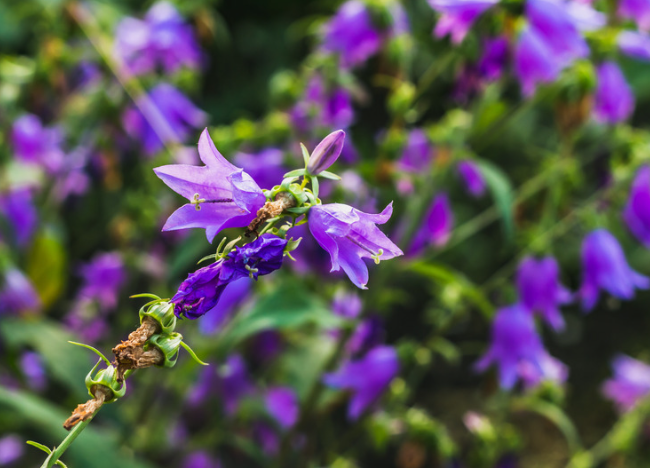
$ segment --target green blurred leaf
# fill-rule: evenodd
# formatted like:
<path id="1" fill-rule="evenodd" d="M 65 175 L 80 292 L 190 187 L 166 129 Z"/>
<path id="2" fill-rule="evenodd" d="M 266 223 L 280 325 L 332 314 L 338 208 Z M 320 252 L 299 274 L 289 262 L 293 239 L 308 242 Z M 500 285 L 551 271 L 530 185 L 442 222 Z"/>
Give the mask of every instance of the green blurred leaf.
<path id="1" fill-rule="evenodd" d="M 35 240 L 29 252 L 27 262 L 26 271 L 40 297 L 43 304 L 47 309 L 59 296 L 63 291 L 67 277 L 66 258 L 64 247 L 56 235 L 51 231 L 46 231 L 38 236 Z"/>
<path id="2" fill-rule="evenodd" d="M 514 223 L 513 219 L 514 193 L 512 185 L 506 174 L 499 168 L 491 163 L 484 160 L 477 160 L 476 162 L 491 192 L 498 210 L 501 216 L 503 229 L 506 238 L 510 243 L 514 238 Z"/>

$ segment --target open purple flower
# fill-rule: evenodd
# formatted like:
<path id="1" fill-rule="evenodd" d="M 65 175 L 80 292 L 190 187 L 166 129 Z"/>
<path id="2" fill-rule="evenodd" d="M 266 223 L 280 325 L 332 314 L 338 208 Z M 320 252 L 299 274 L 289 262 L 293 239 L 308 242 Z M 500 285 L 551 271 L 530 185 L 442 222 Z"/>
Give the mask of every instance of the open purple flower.
<path id="1" fill-rule="evenodd" d="M 116 33 L 115 51 L 117 55 L 123 62 L 129 72 L 136 75 L 154 71 L 158 64 L 162 65 L 166 73 L 171 73 L 184 66 L 196 68 L 200 65 L 201 55 L 200 49 L 192 28 L 182 18 L 172 4 L 165 2 L 160 2 L 153 5 L 147 13 L 143 21 L 129 17 L 123 19 L 117 26 Z"/>
<path id="2" fill-rule="evenodd" d="M 469 193 L 475 197 L 480 197 L 485 193 L 486 187 L 486 181 L 477 164 L 470 160 L 463 160 L 458 162 L 457 169 L 462 178 Z"/>
<path id="3" fill-rule="evenodd" d="M 156 175 L 172 189 L 189 200 L 188 204 L 182 206 L 171 215 L 163 227 L 163 231 L 191 228 L 205 228 L 208 241 L 211 242 L 219 231 L 226 228 L 247 226 L 255 217 L 257 212 L 264 204 L 266 199 L 261 189 L 247 173 L 231 164 L 219 153 L 211 139 L 206 128 L 199 139 L 198 147 L 201 160 L 207 165 L 200 167 L 185 165 L 168 165 L 154 169 Z"/>
<path id="4" fill-rule="evenodd" d="M 640 361 L 624 355 L 620 355 L 615 358 L 612 366 L 614 371 L 614 377 L 606 381 L 602 388 L 603 394 L 614 402 L 620 412 L 626 412 L 631 410 L 637 402 L 650 394 L 650 366 Z"/>
<path id="5" fill-rule="evenodd" d="M 290 387 L 273 387 L 266 392 L 265 399 L 265 405 L 268 412 L 278 423 L 282 428 L 287 429 L 293 426 L 297 422 L 299 410 L 298 400 L 295 392 Z"/>
<path id="6" fill-rule="evenodd" d="M 559 270 L 557 262 L 553 257 L 549 256 L 538 260 L 529 256 L 522 260 L 517 271 L 516 281 L 520 299 L 521 305 L 533 312 L 538 312 L 550 326 L 556 330 L 564 329 L 564 320 L 558 308 L 561 305 L 571 302 L 572 294 L 559 282 Z"/>
<path id="7" fill-rule="evenodd" d="M 341 67 L 348 68 L 362 64 L 380 49 L 382 41 L 380 33 L 374 25 L 370 14 L 363 2 L 358 0 L 350 0 L 341 5 L 334 17 L 324 26 L 323 49 L 328 52 L 339 54 Z"/>
<path id="8" fill-rule="evenodd" d="M 19 247 L 23 247 L 27 245 L 31 239 L 36 229 L 39 222 L 37 211 L 33 203 L 31 193 L 28 189 L 16 189 L 4 194 L 0 194 L 0 218 L 4 218 L 8 225 L 10 232 L 8 237 L 16 242 Z"/>
<path id="9" fill-rule="evenodd" d="M 326 374 L 323 378 L 324 383 L 328 386 L 341 389 L 350 390 L 353 394 L 348 410 L 348 417 L 352 420 L 358 419 L 366 409 L 376 401 L 399 371 L 399 361 L 396 351 L 391 346 L 380 346 L 371 350 L 361 359 L 347 362 L 337 372 Z"/>
<path id="10" fill-rule="evenodd" d="M 162 83 L 153 88 L 147 95 L 139 97 L 137 101 L 138 105 L 129 107 L 123 115 L 123 125 L 128 133 L 141 141 L 145 152 L 150 156 L 163 148 L 163 143 L 181 143 L 187 139 L 193 129 L 201 128 L 207 120 L 207 115 L 193 104 L 181 91 L 166 83 Z"/>
<path id="11" fill-rule="evenodd" d="M 646 0 L 620 0 L 618 3 L 618 15 L 623 18 L 635 21 L 639 29 L 644 32 L 650 31 L 650 1 Z"/>
<path id="12" fill-rule="evenodd" d="M 392 213 L 392 202 L 379 214 L 368 214 L 344 204 L 315 205 L 309 210 L 309 228 L 319 245 L 330 254 L 332 263 L 332 271 L 337 271 L 342 268 L 354 284 L 364 290 L 368 281 L 368 269 L 362 258 L 372 258 L 377 262 L 390 259 L 404 253 L 383 233 L 377 228 L 375 224 L 384 224 L 389 220 Z"/>
<path id="13" fill-rule="evenodd" d="M 601 288 L 620 299 L 630 299 L 634 297 L 635 289 L 647 289 L 650 285 L 650 279 L 631 269 L 626 260 L 623 250 L 615 237 L 608 231 L 604 229 L 597 229 L 585 237 L 582 246 L 583 280 L 579 292 L 582 302 L 582 308 L 586 311 L 591 311 L 598 301 Z"/>
<path id="14" fill-rule="evenodd" d="M 416 233 L 408 250 L 409 255 L 414 255 L 421 251 L 429 245 L 440 247 L 444 246 L 450 238 L 453 227 L 453 216 L 447 195 L 443 193 L 436 196 L 425 217 L 424 222 Z"/>
<path id="15" fill-rule="evenodd" d="M 627 203 L 623 212 L 623 218 L 632 233 L 645 247 L 650 248 L 650 166 L 644 165 L 638 170 L 632 185 Z"/>
<path id="16" fill-rule="evenodd" d="M 634 106 L 634 95 L 622 72 L 616 63 L 612 62 L 604 62 L 597 68 L 597 78 L 598 82 L 595 94 L 594 113 L 597 120 L 601 122 L 613 124 L 627 119 L 632 113 Z"/>
<path id="17" fill-rule="evenodd" d="M 428 0 L 429 5 L 436 11 L 442 14 L 437 23 L 434 32 L 435 36 L 439 38 L 450 34 L 453 44 L 459 44 L 464 38 L 473 24 L 482 13 L 498 2 L 498 0 Z"/>
<path id="18" fill-rule="evenodd" d="M 514 386 L 518 378 L 522 378 L 527 385 L 532 385 L 546 379 L 562 381 L 566 376 L 563 365 L 549 355 L 536 331 L 533 317 L 522 305 L 516 304 L 511 306 L 499 309 L 493 321 L 490 346 L 487 352 L 475 365 L 477 370 L 484 371 L 492 364 L 496 364 L 499 369 L 499 382 L 501 387 L 508 390 Z"/>
<path id="19" fill-rule="evenodd" d="M 63 135 L 59 128 L 47 128 L 43 126 L 41 120 L 36 116 L 32 114 L 26 114 L 19 118 L 13 123 L 11 135 L 11 140 L 16 157 L 25 162 L 40 165 L 50 173 L 56 173 L 61 167 L 65 156 L 61 148 L 63 140 Z"/>
<path id="20" fill-rule="evenodd" d="M 278 269 L 282 266 L 284 251 L 287 241 L 270 234 L 265 234 L 253 242 L 242 247 L 237 247 L 224 258 L 189 275 L 187 279 L 181 283 L 178 291 L 172 298 L 170 302 L 175 304 L 174 312 L 179 317 L 183 316 L 190 319 L 199 318 L 214 309 L 227 285 L 241 278 L 249 277 L 256 279 L 261 275 L 266 275 Z"/>
<path id="21" fill-rule="evenodd" d="M 88 264 L 81 267 L 80 272 L 83 279 L 83 285 L 79 293 L 79 298 L 96 301 L 104 308 L 110 309 L 117 305 L 118 293 L 126 278 L 126 274 L 122 258 L 119 253 L 113 252 L 96 255 Z"/>
<path id="22" fill-rule="evenodd" d="M 534 94 L 539 83 L 551 83 L 558 77 L 562 67 L 553 55 L 553 51 L 548 47 L 537 31 L 529 26 L 522 31 L 516 44 L 514 57 L 515 65 L 515 72 L 521 84 L 522 88 L 523 94 L 528 97 Z"/>
<path id="23" fill-rule="evenodd" d="M 0 315 L 6 313 L 16 313 L 36 310 L 40 307 L 41 303 L 40 299 L 32 284 L 29 280 L 21 271 L 14 268 L 11 268 L 3 272 L 3 277 L 0 283 Z"/>
<path id="24" fill-rule="evenodd" d="M 646 61 L 650 61 L 650 37 L 646 34 L 630 31 L 622 31 L 617 37 L 617 44 L 622 53 L 633 58 Z"/>

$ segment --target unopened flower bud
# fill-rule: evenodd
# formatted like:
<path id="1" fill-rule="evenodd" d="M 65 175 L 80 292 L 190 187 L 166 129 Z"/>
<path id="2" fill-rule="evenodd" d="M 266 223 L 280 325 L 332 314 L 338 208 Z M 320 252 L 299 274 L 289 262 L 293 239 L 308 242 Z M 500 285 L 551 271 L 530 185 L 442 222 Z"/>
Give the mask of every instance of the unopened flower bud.
<path id="1" fill-rule="evenodd" d="M 309 160 L 307 168 L 308 173 L 312 175 L 317 175 L 330 167 L 338 158 L 341 153 L 343 147 L 345 136 L 345 132 L 342 130 L 338 130 L 331 133 L 322 140 L 315 148 Z"/>

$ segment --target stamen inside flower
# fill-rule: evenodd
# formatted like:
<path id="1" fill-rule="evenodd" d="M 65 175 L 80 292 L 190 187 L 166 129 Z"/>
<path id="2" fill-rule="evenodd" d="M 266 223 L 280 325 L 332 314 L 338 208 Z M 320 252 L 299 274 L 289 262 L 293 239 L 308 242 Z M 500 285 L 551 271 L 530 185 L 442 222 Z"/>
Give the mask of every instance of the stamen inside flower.
<path id="1" fill-rule="evenodd" d="M 383 255 L 384 251 L 383 249 L 379 249 L 378 252 L 375 252 L 355 239 L 354 240 L 350 235 L 344 237 L 346 238 L 362 249 L 369 253 L 371 258 L 374 260 L 375 264 L 379 264 L 380 260 L 380 257 Z"/>
<path id="2" fill-rule="evenodd" d="M 249 272 L 249 277 L 252 279 L 254 279 L 256 274 L 257 274 L 259 270 L 256 268 L 252 268 L 250 265 L 246 264 L 245 267 Z"/>
<path id="3" fill-rule="evenodd" d="M 209 200 L 200 197 L 199 193 L 195 193 L 193 197 L 190 201 L 190 203 L 195 205 L 196 210 L 200 212 L 201 208 L 200 204 L 203 203 L 230 203 L 234 201 L 234 200 L 229 198 Z"/>

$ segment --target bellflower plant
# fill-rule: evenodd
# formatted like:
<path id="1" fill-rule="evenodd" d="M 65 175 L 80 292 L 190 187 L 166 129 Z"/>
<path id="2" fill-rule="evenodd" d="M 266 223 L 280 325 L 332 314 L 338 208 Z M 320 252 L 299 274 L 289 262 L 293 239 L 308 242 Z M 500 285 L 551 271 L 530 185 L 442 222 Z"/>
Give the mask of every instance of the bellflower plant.
<path id="1" fill-rule="evenodd" d="M 319 245 L 330 254 L 332 263 L 332 271 L 337 271 L 342 268 L 354 284 L 364 290 L 368 281 L 368 269 L 362 258 L 373 258 L 377 263 L 381 260 L 387 260 L 404 254 L 401 250 L 384 234 L 377 228 L 375 224 L 383 224 L 388 221 L 392 213 L 392 202 L 379 214 L 370 214 L 362 212 L 349 205 L 337 204 L 318 205 L 311 207 L 309 215 L 309 228 Z"/>
<path id="2" fill-rule="evenodd" d="M 403 150 L 400 158 L 397 163 L 397 167 L 401 170 L 408 172 L 420 173 L 428 169 L 433 158 L 434 153 L 434 149 L 427 136 L 423 130 L 417 128 L 410 131 L 407 138 L 406 144 Z"/>
<path id="3" fill-rule="evenodd" d="M 434 31 L 434 35 L 439 38 L 443 37 L 449 34 L 453 43 L 458 44 L 462 42 L 471 27 L 481 14 L 494 5 L 498 3 L 498 0 L 427 0 L 432 9 L 442 14 L 440 15 Z"/>
<path id="4" fill-rule="evenodd" d="M 189 200 L 188 204 L 182 206 L 171 215 L 163 227 L 163 231 L 191 228 L 205 228 L 208 241 L 211 242 L 219 231 L 226 228 L 247 226 L 255 217 L 257 212 L 264 204 L 266 199 L 262 191 L 249 174 L 231 164 L 221 155 L 214 145 L 206 128 L 201 135 L 198 146 L 199 154 L 206 166 L 198 167 L 187 165 L 168 165 L 154 169 L 156 175 L 172 189 Z"/>
<path id="5" fill-rule="evenodd" d="M 480 169 L 477 164 L 470 160 L 463 160 L 458 162 L 457 169 L 465 184 L 467 190 L 473 197 L 481 197 L 485 192 L 487 185 L 484 177 Z"/>
<path id="6" fill-rule="evenodd" d="M 355 420 L 378 399 L 399 371 L 399 362 L 397 354 L 391 346 L 381 346 L 373 349 L 360 359 L 347 362 L 338 371 L 326 374 L 323 379 L 325 384 L 334 388 L 350 390 L 353 395 L 348 408 L 348 419 Z"/>
<path id="7" fill-rule="evenodd" d="M 538 312 L 549 325 L 557 331 L 564 329 L 564 320 L 559 310 L 559 306 L 571 302 L 573 295 L 559 281 L 559 270 L 557 262 L 554 258 L 549 256 L 538 260 L 529 256 L 522 260 L 517 271 L 516 282 L 521 305 L 532 312 Z"/>
<path id="8" fill-rule="evenodd" d="M 629 19 L 636 22 L 637 26 L 641 31 L 646 33 L 650 31 L 650 2 L 647 0 L 620 0 L 618 3 L 618 8 L 617 13 L 622 18 Z"/>
<path id="9" fill-rule="evenodd" d="M 623 213 L 623 218 L 632 234 L 646 247 L 650 249 L 650 166 L 644 165 L 638 169 L 630 190 L 629 197 Z"/>
<path id="10" fill-rule="evenodd" d="M 553 51 L 545 44 L 544 40 L 535 29 L 528 26 L 520 33 L 514 52 L 515 72 L 521 84 L 523 94 L 527 97 L 533 96 L 539 83 L 549 83 L 557 79 L 562 68 L 560 64 L 553 55 Z"/>
<path id="11" fill-rule="evenodd" d="M 629 31 L 622 31 L 617 37 L 617 45 L 622 53 L 628 56 L 639 60 L 650 61 L 650 36 L 644 33 Z"/>
<path id="12" fill-rule="evenodd" d="M 60 168 L 63 162 L 65 155 L 61 148 L 63 140 L 63 135 L 60 129 L 55 127 L 51 128 L 44 127 L 41 121 L 36 115 L 30 114 L 26 114 L 17 119 L 13 124 L 11 134 L 11 140 L 15 154 L 18 159 L 27 163 L 36 164 L 42 167 L 49 173 L 56 173 Z"/>
<path id="13" fill-rule="evenodd" d="M 30 242 L 39 223 L 38 214 L 32 200 L 31 191 L 25 188 L 10 191 L 6 194 L 0 194 L 0 218 L 4 218 L 8 225 L 9 231 L 7 239 L 15 240 L 17 247 L 24 247 Z"/>
<path id="14" fill-rule="evenodd" d="M 605 382 L 602 388 L 603 394 L 608 398 L 613 401 L 620 412 L 627 412 L 633 409 L 637 402 L 650 394 L 650 365 L 625 355 L 620 355 L 615 358 L 612 364 L 614 372 L 614 376 Z"/>
<path id="15" fill-rule="evenodd" d="M 167 2 L 160 2 L 153 5 L 147 13 L 143 21 L 130 17 L 126 17 L 118 24 L 116 31 L 115 52 L 130 73 L 138 75 L 154 71 L 158 64 L 162 65 L 166 73 L 172 73 L 183 66 L 191 68 L 199 68 L 201 57 L 201 51 L 191 26 L 187 25 L 173 5 Z"/>
<path id="16" fill-rule="evenodd" d="M 423 223 L 416 233 L 409 247 L 408 251 L 409 255 L 414 255 L 420 252 L 429 245 L 439 248 L 445 245 L 451 236 L 453 225 L 453 213 L 450 206 L 447 194 L 442 193 L 436 196 L 426 214 Z"/>
<path id="17" fill-rule="evenodd" d="M 0 314 L 11 313 L 17 313 L 38 310 L 41 305 L 41 301 L 34 287 L 28 278 L 19 270 L 15 268 L 10 268 L 3 273 L 3 281 L 0 287 Z"/>
<path id="18" fill-rule="evenodd" d="M 297 397 L 295 392 L 290 387 L 273 387 L 268 390 L 264 398 L 267 411 L 278 423 L 284 429 L 289 429 L 297 422 L 299 410 Z"/>
<path id="19" fill-rule="evenodd" d="M 78 294 L 80 298 L 85 299 L 95 300 L 101 307 L 110 309 L 116 306 L 119 290 L 126 279 L 126 273 L 122 258 L 118 252 L 110 252 L 95 256 L 92 261 L 81 267 L 80 273 L 83 278 L 83 285 Z"/>
<path id="20" fill-rule="evenodd" d="M 595 94 L 594 115 L 598 121 L 611 124 L 615 124 L 628 118 L 632 113 L 634 106 L 634 97 L 631 89 L 618 65 L 613 62 L 604 62 L 597 68 L 597 78 L 598 82 Z"/>
<path id="21" fill-rule="evenodd" d="M 508 60 L 509 48 L 508 39 L 505 37 L 488 38 L 483 41 L 483 52 L 478 64 L 478 68 L 481 75 L 487 81 L 497 81 L 501 76 Z"/>
<path id="22" fill-rule="evenodd" d="M 477 370 L 484 371 L 492 364 L 497 364 L 499 371 L 499 383 L 502 388 L 509 390 L 514 386 L 518 378 L 526 378 L 529 383 L 538 382 L 544 379 L 562 379 L 567 373 L 558 371 L 563 365 L 549 355 L 536 331 L 532 315 L 522 305 L 517 304 L 499 309 L 493 321 L 490 346 L 488 350 L 475 365 Z"/>
<path id="23" fill-rule="evenodd" d="M 241 168 L 252 177 L 255 182 L 261 187 L 271 187 L 277 184 L 283 178 L 283 174 L 288 171 L 284 164 L 284 158 L 283 151 L 277 148 L 266 148 L 254 153 L 240 152 L 234 155 L 233 161 L 236 166 Z"/>
<path id="24" fill-rule="evenodd" d="M 597 303 L 601 288 L 620 299 L 630 299 L 634 297 L 635 289 L 646 289 L 650 287 L 650 278 L 643 276 L 630 268 L 620 245 L 614 236 L 608 231 L 604 229 L 597 229 L 585 237 L 582 246 L 583 280 L 578 294 L 581 298 L 583 311 L 591 311 Z"/>
<path id="25" fill-rule="evenodd" d="M 248 278 L 242 278 L 228 284 L 223 290 L 219 299 L 219 308 L 216 307 L 199 322 L 199 329 L 202 333 L 211 334 L 219 332 L 225 325 L 238 308 L 249 298 L 252 292 L 252 281 Z"/>

